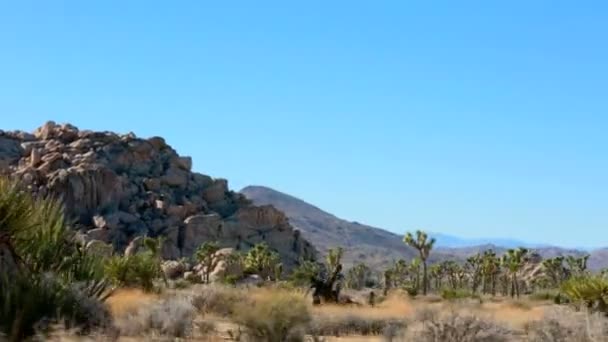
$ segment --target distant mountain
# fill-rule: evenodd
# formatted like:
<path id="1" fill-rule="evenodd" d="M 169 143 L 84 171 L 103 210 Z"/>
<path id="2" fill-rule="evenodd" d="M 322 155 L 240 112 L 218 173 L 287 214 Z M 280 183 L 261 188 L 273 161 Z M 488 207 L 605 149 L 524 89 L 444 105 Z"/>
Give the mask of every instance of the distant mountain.
<path id="1" fill-rule="evenodd" d="M 375 267 L 385 267 L 393 261 L 401 258 L 410 259 L 417 256 L 417 252 L 402 242 L 403 236 L 378 228 L 341 219 L 315 206 L 293 196 L 262 186 L 249 186 L 239 191 L 257 205 L 271 205 L 285 213 L 293 226 L 301 231 L 304 237 L 310 241 L 323 255 L 329 248 L 340 246 L 345 247 L 345 264 L 350 265 L 357 262 L 362 262 Z M 585 255 L 585 251 L 528 243 L 522 241 L 510 239 L 465 239 L 441 233 L 430 233 L 437 241 L 437 247 L 432 254 L 432 261 L 450 259 L 463 261 L 470 255 L 491 248 L 501 255 L 507 248 L 524 247 L 530 248 L 545 258 L 555 257 L 561 255 Z M 608 267 L 608 248 L 590 251 L 589 268 L 596 269 Z"/>
<path id="2" fill-rule="evenodd" d="M 488 238 L 468 239 L 440 233 L 429 232 L 429 234 L 436 238 L 438 247 L 457 248 L 481 245 L 493 245 L 510 248 L 522 247 L 535 248 L 548 247 L 548 244 L 542 244 L 526 242 L 520 240 L 501 238 Z"/>
<path id="3" fill-rule="evenodd" d="M 369 265 L 380 267 L 387 266 L 391 261 L 403 258 L 409 259 L 416 256 L 417 252 L 403 243 L 402 236 L 380 229 L 341 219 L 297 198 L 266 187 L 256 186 L 249 186 L 239 191 L 257 205 L 272 205 L 285 213 L 293 226 L 302 231 L 303 236 L 308 239 L 323 255 L 330 247 L 343 246 L 345 250 L 345 264 L 352 264 L 356 262 L 364 262 Z"/>

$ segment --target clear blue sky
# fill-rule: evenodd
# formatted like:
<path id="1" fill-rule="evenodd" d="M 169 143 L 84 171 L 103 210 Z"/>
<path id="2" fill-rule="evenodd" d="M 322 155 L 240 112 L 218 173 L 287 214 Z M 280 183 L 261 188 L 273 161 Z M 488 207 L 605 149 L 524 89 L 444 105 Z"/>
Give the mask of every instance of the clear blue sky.
<path id="1" fill-rule="evenodd" d="M 399 232 L 419 228 L 469 237 L 506 237 L 573 246 L 608 246 L 608 7 L 605 2 L 527 1 L 452 1 L 342 1 L 213 2 L 193 1 L 17 1 L 0 3 L 0 128 L 32 130 L 48 119 L 73 123 L 82 128 L 134 132 L 141 136 L 163 135 L 181 154 L 192 155 L 196 171 L 228 179 L 235 190 L 250 184 L 266 185 L 302 198 L 340 216 Z"/>

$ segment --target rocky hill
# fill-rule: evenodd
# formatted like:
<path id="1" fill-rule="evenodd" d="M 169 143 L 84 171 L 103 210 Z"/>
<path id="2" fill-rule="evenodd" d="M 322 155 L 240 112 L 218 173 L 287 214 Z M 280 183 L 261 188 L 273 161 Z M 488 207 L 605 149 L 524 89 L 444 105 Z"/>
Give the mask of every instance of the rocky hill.
<path id="1" fill-rule="evenodd" d="M 297 198 L 266 187 L 258 186 L 250 186 L 239 191 L 258 205 L 272 205 L 286 214 L 292 224 L 302 231 L 304 237 L 311 241 L 322 254 L 330 248 L 338 246 L 345 248 L 344 262 L 348 265 L 358 262 L 363 262 L 371 266 L 382 267 L 386 266 L 394 260 L 403 258 L 410 259 L 417 256 L 417 252 L 411 248 L 404 245 L 402 236 L 380 229 L 341 219 Z"/>
<path id="2" fill-rule="evenodd" d="M 191 255 L 203 241 L 218 241 L 222 246 L 244 250 L 259 242 L 266 242 L 279 253 L 288 268 L 302 259 L 315 258 L 315 248 L 293 228 L 284 214 L 270 206 L 254 206 L 243 196 L 228 189 L 227 181 L 192 172 L 192 161 L 190 157 L 179 156 L 160 136 L 144 139 L 136 137 L 133 133 L 122 134 L 81 130 L 69 124 L 59 125 L 49 121 L 32 133 L 17 131 L 8 132 L 0 131 L 0 173 L 18 179 L 34 194 L 59 196 L 64 202 L 68 216 L 72 219 L 83 244 L 91 245 L 93 240 L 112 244 L 116 250 L 123 250 L 136 236 L 166 236 L 163 252 L 164 257 L 174 259 Z"/>
<path id="3" fill-rule="evenodd" d="M 402 258 L 409 259 L 417 255 L 416 251 L 403 245 L 401 236 L 382 229 L 340 219 L 304 201 L 284 193 L 263 186 L 250 186 L 239 191 L 258 205 L 272 205 L 285 213 L 295 227 L 301 230 L 304 237 L 312 242 L 323 253 L 329 248 L 336 246 L 342 246 L 346 248 L 345 263 L 363 262 L 375 266 L 384 266 L 395 260 Z M 432 254 L 432 260 L 449 260 L 462 261 L 474 254 L 487 249 L 492 249 L 500 255 L 506 251 L 506 247 L 493 244 L 481 244 L 454 248 L 440 247 L 435 248 Z M 562 255 L 582 256 L 588 252 L 572 249 L 548 246 L 544 247 L 532 248 L 541 258 L 549 258 Z M 590 252 L 588 267 L 593 270 L 597 270 L 608 267 L 608 249 L 600 249 Z"/>

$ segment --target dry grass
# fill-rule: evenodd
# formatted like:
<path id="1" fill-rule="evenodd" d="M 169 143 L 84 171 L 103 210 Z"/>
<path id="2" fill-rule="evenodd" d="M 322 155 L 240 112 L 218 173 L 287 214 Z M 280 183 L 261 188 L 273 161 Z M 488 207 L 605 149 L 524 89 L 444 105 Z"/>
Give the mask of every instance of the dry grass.
<path id="1" fill-rule="evenodd" d="M 111 313 L 116 318 L 135 311 L 142 306 L 148 305 L 158 301 L 160 298 L 159 294 L 147 293 L 138 289 L 121 289 L 113 293 L 111 297 L 107 299 L 106 303 L 107 303 Z"/>
<path id="2" fill-rule="evenodd" d="M 528 300 L 513 300 L 506 298 L 459 299 L 447 301 L 435 296 L 412 298 L 397 292 L 392 294 L 374 307 L 367 305 L 331 305 L 313 306 L 303 290 L 280 288 L 233 288 L 229 287 L 196 285 L 187 289 L 167 290 L 163 295 L 151 294 L 136 290 L 119 290 L 107 301 L 117 323 L 129 317 L 136 322 L 142 317 L 135 314 L 143 308 L 151 313 L 142 321 L 154 321 L 151 335 L 143 323 L 141 336 L 121 337 L 121 341 L 141 341 L 153 335 L 185 335 L 200 341 L 227 339 L 238 331 L 247 332 L 246 324 L 256 329 L 275 329 L 258 323 L 268 321 L 280 322 L 279 318 L 287 317 L 296 310 L 286 303 L 295 300 L 304 304 L 297 310 L 310 313 L 311 322 L 306 329 L 311 334 L 322 335 L 322 341 L 412 341 L 412 333 L 426 334 L 426 338 L 444 338 L 452 331 L 470 332 L 468 339 L 450 338 L 446 341 L 485 341 L 475 335 L 486 331 L 491 331 L 490 339 L 541 342 L 557 341 L 608 342 L 608 321 L 605 317 L 589 316 L 575 312 L 567 307 L 554 305 L 546 301 Z M 192 318 L 185 303 L 166 304 L 177 298 L 188 298 L 196 309 Z M 276 302 L 285 313 L 270 319 L 274 312 L 272 308 Z M 358 298 L 356 293 L 352 295 L 358 303 L 365 303 L 365 293 Z M 293 319 L 295 326 L 303 327 L 306 322 Z M 416 335 L 414 341 L 425 341 L 423 335 Z M 185 314 L 177 320 L 164 316 L 178 317 L 180 312 Z M 423 327 L 433 326 L 432 330 L 424 332 Z M 180 325 L 185 319 L 191 326 Z M 249 315 L 237 315 L 250 310 Z M 79 340 L 65 337 L 59 340 Z M 138 335 L 136 331 L 125 335 Z M 439 313 L 433 317 L 430 312 Z M 98 335 L 94 340 L 102 340 Z"/>

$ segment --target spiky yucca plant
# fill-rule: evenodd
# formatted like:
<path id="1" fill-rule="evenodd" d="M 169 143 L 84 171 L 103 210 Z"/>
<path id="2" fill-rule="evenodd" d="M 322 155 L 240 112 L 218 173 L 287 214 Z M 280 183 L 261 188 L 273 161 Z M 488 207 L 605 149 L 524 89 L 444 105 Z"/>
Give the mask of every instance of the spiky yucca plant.
<path id="1" fill-rule="evenodd" d="M 89 328 L 93 325 L 105 324 L 109 322 L 109 315 L 101 303 L 110 293 L 108 284 L 104 278 L 102 260 L 87 253 L 74 239 L 74 234 L 67 225 L 61 203 L 52 198 L 34 198 L 20 188 L 19 184 L 4 178 L 0 178 L 0 332 L 8 336 L 9 340 L 16 341 L 22 340 L 35 333 L 34 327 L 44 321 L 49 322 L 64 321 L 80 327 Z"/>
<path id="2" fill-rule="evenodd" d="M 577 277 L 573 277 L 564 282 L 561 287 L 561 291 L 572 304 L 583 306 L 593 310 L 608 313 L 608 280 L 605 279 L 599 276 L 581 276 Z"/>

